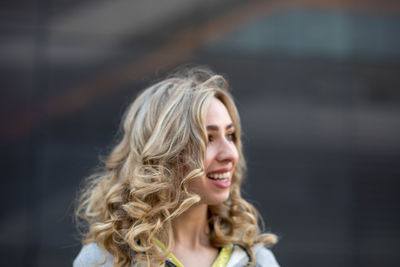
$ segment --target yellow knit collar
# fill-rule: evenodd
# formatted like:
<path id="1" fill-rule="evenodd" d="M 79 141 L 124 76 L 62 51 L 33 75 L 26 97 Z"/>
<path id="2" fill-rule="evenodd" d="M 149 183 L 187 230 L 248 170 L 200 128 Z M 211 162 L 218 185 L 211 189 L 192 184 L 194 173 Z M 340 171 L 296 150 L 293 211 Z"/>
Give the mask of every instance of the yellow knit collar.
<path id="1" fill-rule="evenodd" d="M 225 267 L 227 264 L 230 258 L 233 249 L 233 245 L 227 245 L 223 247 L 222 247 L 217 257 L 211 267 Z M 178 267 L 184 267 L 184 266 L 171 252 L 168 256 L 168 260 L 175 264 Z M 154 240 L 156 244 L 162 251 L 166 251 L 164 244 L 160 241 L 158 239 L 154 238 Z"/>

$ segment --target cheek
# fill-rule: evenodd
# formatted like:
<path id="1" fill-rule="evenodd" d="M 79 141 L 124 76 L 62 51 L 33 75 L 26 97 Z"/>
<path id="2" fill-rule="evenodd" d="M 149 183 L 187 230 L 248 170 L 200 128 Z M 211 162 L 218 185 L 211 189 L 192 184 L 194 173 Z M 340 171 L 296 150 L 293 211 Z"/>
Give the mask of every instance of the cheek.
<path id="1" fill-rule="evenodd" d="M 207 147 L 206 152 L 206 156 L 204 162 L 204 167 L 206 171 L 210 165 L 211 164 L 214 157 L 214 153 L 212 147 Z"/>
<path id="2" fill-rule="evenodd" d="M 239 153 L 236 146 L 234 144 L 233 147 L 233 160 L 235 165 L 238 161 L 239 157 Z"/>

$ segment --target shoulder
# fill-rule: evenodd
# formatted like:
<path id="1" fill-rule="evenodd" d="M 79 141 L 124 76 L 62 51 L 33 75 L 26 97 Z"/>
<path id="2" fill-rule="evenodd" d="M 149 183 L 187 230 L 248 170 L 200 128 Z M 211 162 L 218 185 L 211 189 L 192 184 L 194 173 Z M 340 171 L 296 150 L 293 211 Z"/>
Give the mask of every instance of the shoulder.
<path id="1" fill-rule="evenodd" d="M 255 254 L 257 265 L 257 266 L 268 267 L 278 267 L 279 265 L 274 255 L 270 249 L 265 248 L 263 244 L 259 244 L 253 247 L 253 249 Z"/>
<path id="2" fill-rule="evenodd" d="M 258 244 L 252 247 L 252 248 L 256 258 L 256 267 L 279 267 L 279 265 L 275 258 L 273 254 L 269 249 L 265 248 L 263 244 Z M 234 247 L 229 261 L 228 262 L 227 267 L 233 267 L 244 266 L 248 263 L 249 259 L 249 255 L 244 248 L 238 245 L 234 245 Z"/>
<path id="3" fill-rule="evenodd" d="M 100 264 L 105 261 L 104 255 L 102 251 L 98 246 L 96 243 L 91 243 L 84 245 L 75 259 L 73 263 L 73 267 L 80 267 L 101 266 L 105 267 L 112 266 L 113 264 L 113 259 L 110 253 L 106 252 L 107 257 L 107 261 L 103 264 Z"/>

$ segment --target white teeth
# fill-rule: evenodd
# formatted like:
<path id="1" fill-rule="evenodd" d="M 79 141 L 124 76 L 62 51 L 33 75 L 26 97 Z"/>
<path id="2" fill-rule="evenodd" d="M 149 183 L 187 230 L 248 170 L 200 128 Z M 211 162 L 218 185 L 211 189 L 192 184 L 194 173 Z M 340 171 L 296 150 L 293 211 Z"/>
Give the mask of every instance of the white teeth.
<path id="1" fill-rule="evenodd" d="M 214 179 L 223 181 L 227 181 L 230 176 L 230 172 L 226 172 L 224 173 L 213 173 L 208 175 L 208 177 Z"/>

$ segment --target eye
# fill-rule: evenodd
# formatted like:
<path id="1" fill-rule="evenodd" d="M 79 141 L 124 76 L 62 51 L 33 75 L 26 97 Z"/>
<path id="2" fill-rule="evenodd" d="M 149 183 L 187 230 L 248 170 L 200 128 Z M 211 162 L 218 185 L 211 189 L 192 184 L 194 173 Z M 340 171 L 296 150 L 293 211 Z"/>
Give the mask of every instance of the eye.
<path id="1" fill-rule="evenodd" d="M 214 141 L 214 137 L 212 135 L 208 135 L 208 142 L 210 142 Z"/>
<path id="2" fill-rule="evenodd" d="M 229 134 L 226 136 L 226 139 L 231 142 L 236 141 L 236 133 L 234 132 Z"/>

